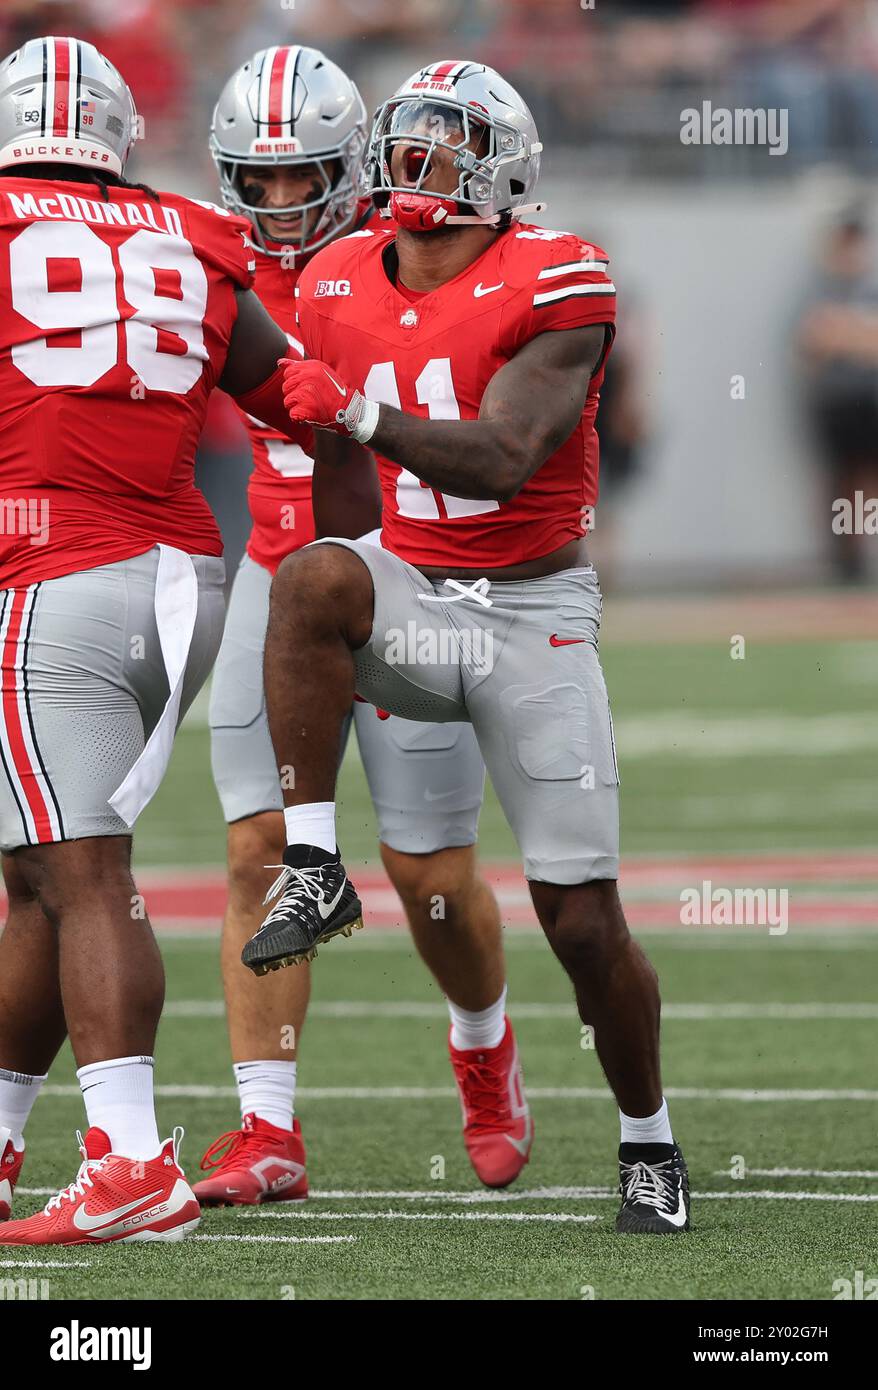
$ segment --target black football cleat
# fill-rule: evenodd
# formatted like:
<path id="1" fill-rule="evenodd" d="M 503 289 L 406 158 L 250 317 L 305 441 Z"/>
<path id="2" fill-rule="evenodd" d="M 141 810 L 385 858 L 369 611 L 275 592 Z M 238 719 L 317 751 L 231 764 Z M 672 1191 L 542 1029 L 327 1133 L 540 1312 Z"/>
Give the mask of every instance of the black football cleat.
<path id="1" fill-rule="evenodd" d="M 690 1199 L 688 1173 L 683 1155 L 676 1144 L 640 1144 L 623 1143 L 619 1148 L 621 1205 L 616 1220 L 616 1233 L 653 1234 L 677 1234 L 689 1229 Z"/>
<path id="2" fill-rule="evenodd" d="M 362 927 L 362 905 L 353 886 L 347 877 L 338 852 L 333 855 L 313 846 L 298 845 L 289 847 L 284 851 L 282 864 L 280 873 L 266 895 L 265 904 L 277 900 L 260 928 L 242 951 L 242 963 L 258 975 L 314 957 L 319 944 L 339 934 L 350 936 L 353 929 Z"/>

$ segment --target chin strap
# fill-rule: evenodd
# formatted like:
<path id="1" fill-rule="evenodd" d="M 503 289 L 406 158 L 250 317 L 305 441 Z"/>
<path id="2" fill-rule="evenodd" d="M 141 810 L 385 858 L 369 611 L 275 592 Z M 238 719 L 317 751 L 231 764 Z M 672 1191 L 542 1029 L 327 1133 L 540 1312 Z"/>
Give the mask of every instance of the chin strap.
<path id="1" fill-rule="evenodd" d="M 496 226 L 505 225 L 514 220 L 518 220 L 526 214 L 540 213 L 546 209 L 548 203 L 540 202 L 515 208 L 511 217 L 508 212 L 495 214 L 489 217 L 484 217 L 474 214 L 449 213 L 435 221 L 428 223 L 421 217 L 417 218 L 418 225 L 414 226 L 410 218 L 403 216 L 395 216 L 392 196 L 389 204 L 379 210 L 379 216 L 385 220 L 394 220 L 399 225 L 414 230 L 430 231 L 440 227 L 465 225 Z M 398 203 L 394 207 L 397 213 L 401 211 Z"/>
<path id="2" fill-rule="evenodd" d="M 489 217 L 483 217 L 476 215 L 451 215 L 446 218 L 444 225 L 467 225 L 497 226 L 507 222 L 518 220 L 525 214 L 539 213 L 545 210 L 547 203 L 536 203 L 514 208 L 511 219 L 508 213 L 495 214 Z"/>

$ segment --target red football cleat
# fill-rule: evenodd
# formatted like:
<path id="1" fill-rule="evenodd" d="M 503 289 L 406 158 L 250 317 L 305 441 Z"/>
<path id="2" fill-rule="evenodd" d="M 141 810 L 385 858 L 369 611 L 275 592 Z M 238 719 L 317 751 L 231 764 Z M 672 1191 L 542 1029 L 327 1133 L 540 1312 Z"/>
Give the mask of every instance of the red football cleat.
<path id="1" fill-rule="evenodd" d="M 449 1043 L 449 1051 L 463 1111 L 465 1144 L 475 1171 L 486 1186 L 494 1188 L 506 1187 L 515 1179 L 528 1161 L 534 1130 L 523 1087 L 523 1078 L 511 1022 L 507 1017 L 505 1034 L 500 1044 L 492 1049 L 457 1050 Z"/>
<path id="2" fill-rule="evenodd" d="M 51 1198 L 44 1209 L 31 1217 L 10 1222 L 0 1229 L 0 1245 L 94 1244 L 115 1241 L 179 1241 L 197 1226 L 201 1217 L 198 1204 L 177 1161 L 181 1130 L 176 1131 L 154 1159 L 140 1161 L 111 1153 L 109 1137 L 102 1129 L 92 1127 L 79 1143 L 83 1161 L 75 1181 Z"/>
<path id="3" fill-rule="evenodd" d="M 209 1147 L 201 1162 L 201 1169 L 212 1174 L 195 1185 L 194 1192 L 202 1206 L 253 1205 L 271 1201 L 301 1200 L 308 1196 L 308 1185 L 305 1167 L 306 1159 L 299 1121 L 294 1119 L 293 1130 L 281 1129 L 253 1113 L 243 1118 L 241 1129 L 224 1134 Z"/>
<path id="4" fill-rule="evenodd" d="M 10 1219 L 13 1193 L 23 1165 L 25 1153 L 24 1147 L 20 1151 L 14 1150 L 9 1129 L 0 1128 L 0 1222 L 6 1222 Z"/>

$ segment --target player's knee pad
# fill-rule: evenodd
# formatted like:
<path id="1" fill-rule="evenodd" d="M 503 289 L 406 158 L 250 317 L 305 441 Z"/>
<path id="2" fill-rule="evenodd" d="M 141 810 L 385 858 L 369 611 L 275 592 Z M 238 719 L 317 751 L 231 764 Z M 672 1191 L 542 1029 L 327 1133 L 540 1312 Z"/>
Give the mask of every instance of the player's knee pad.
<path id="1" fill-rule="evenodd" d="M 510 758 L 526 778 L 540 782 L 578 782 L 584 791 L 598 786 L 617 786 L 619 781 L 613 749 L 612 729 L 605 691 L 597 686 L 593 688 L 578 681 L 562 682 L 544 680 L 535 684 L 509 687 L 500 698 L 506 717 L 507 740 Z"/>

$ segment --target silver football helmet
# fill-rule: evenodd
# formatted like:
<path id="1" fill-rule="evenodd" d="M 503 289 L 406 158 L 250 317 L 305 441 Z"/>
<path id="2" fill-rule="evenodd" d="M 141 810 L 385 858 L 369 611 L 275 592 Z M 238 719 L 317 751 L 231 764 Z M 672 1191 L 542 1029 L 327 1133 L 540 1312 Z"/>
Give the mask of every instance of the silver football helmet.
<path id="1" fill-rule="evenodd" d="M 316 251 L 349 224 L 355 212 L 362 155 L 366 137 L 366 111 L 358 89 L 345 73 L 315 48 L 297 46 L 278 46 L 259 51 L 239 68 L 227 82 L 215 106 L 209 146 L 219 175 L 224 205 L 251 220 L 256 244 L 267 254 L 279 256 Z M 324 188 L 318 197 L 293 207 L 267 209 L 244 199 L 241 176 L 243 167 L 298 164 L 316 164 Z M 291 245 L 267 241 L 258 216 L 267 212 L 281 216 L 302 213 L 301 234 Z M 309 229 L 309 211 L 319 211 L 315 225 Z"/>
<path id="2" fill-rule="evenodd" d="M 0 63 L 0 168 L 29 163 L 62 163 L 122 175 L 135 139 L 139 136 L 139 122 L 132 93 L 118 71 L 92 44 L 69 37 L 49 36 L 30 40 Z"/>
<path id="3" fill-rule="evenodd" d="M 529 203 L 538 179 L 541 147 L 534 119 L 519 93 L 492 69 L 480 63 L 461 61 L 436 62 L 415 72 L 376 112 L 365 163 L 365 182 L 375 204 L 403 226 L 422 231 L 464 222 L 504 227 L 527 212 L 539 211 L 542 205 Z M 459 175 L 456 191 L 441 195 L 422 189 L 436 148 L 448 149 Z M 391 170 L 391 155 L 395 142 L 404 141 L 412 172 L 412 184 L 394 185 Z"/>

